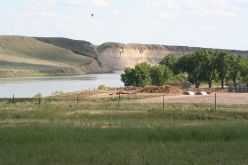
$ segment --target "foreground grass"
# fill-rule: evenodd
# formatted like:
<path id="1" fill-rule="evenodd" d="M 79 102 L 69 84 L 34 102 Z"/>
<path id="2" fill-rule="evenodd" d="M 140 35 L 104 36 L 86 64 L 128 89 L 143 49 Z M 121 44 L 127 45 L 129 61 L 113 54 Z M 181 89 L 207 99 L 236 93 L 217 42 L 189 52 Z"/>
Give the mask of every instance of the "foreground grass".
<path id="1" fill-rule="evenodd" d="M 237 107 L 232 107 L 220 106 L 218 111 L 213 110 L 213 105 L 207 104 L 190 104 L 186 105 L 180 104 L 166 104 L 164 110 L 160 104 L 152 104 L 146 105 L 134 103 L 127 101 L 120 102 L 118 108 L 118 101 L 98 99 L 90 100 L 88 99 L 75 104 L 75 100 L 52 100 L 43 102 L 39 105 L 35 100 L 34 102 L 26 100 L 12 104 L 4 100 L 0 102 L 0 161 L 4 164 L 248 164 L 247 154 L 248 150 L 248 127 L 246 107 L 239 105 L 239 111 L 235 111 Z"/>

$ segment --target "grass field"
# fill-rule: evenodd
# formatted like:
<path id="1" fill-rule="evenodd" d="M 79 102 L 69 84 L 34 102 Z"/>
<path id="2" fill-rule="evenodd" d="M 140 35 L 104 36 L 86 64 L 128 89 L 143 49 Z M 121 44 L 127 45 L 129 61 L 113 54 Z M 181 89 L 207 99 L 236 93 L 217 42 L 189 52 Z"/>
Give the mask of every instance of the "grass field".
<path id="1" fill-rule="evenodd" d="M 0 36 L 0 77 L 28 76 L 47 75 L 59 75 L 80 74 L 84 73 L 77 67 L 81 65 L 90 63 L 92 60 L 92 58 L 76 54 L 66 49 L 55 46 L 51 44 L 47 44 L 30 37 L 18 36 Z"/>
<path id="2" fill-rule="evenodd" d="M 4 99 L 0 100 L 0 161 L 3 164 L 136 164 L 248 164 L 248 160 L 247 156 L 248 150 L 248 113 L 244 105 L 232 107 L 218 106 L 218 110 L 214 110 L 214 105 L 205 103 L 187 103 L 187 110 L 184 103 L 166 103 L 163 109 L 162 103 L 153 103 L 147 104 L 132 102 L 132 100 L 142 99 L 149 96 L 131 96 L 129 97 L 121 97 L 120 102 L 117 97 L 109 98 L 97 98 L 63 99 L 57 98 L 43 99 L 39 105 L 38 99 L 16 99 L 14 105 L 11 100 Z M 237 107 L 241 111 L 235 111 Z"/>

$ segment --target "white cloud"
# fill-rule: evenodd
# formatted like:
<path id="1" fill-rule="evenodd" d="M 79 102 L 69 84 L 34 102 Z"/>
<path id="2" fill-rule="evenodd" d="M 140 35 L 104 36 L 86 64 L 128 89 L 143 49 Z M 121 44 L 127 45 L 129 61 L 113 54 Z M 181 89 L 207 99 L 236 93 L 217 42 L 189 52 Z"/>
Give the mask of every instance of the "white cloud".
<path id="1" fill-rule="evenodd" d="M 225 0 L 209 0 L 210 5 L 217 7 L 223 8 L 227 8 L 229 5 L 229 3 Z"/>
<path id="2" fill-rule="evenodd" d="M 74 21 L 78 19 L 72 16 L 65 16 L 66 21 L 67 20 L 72 21 Z"/>
<path id="3" fill-rule="evenodd" d="M 127 16 L 125 17 L 128 17 L 130 19 L 134 18 L 135 14 L 135 12 L 131 11 L 127 11 L 125 15 Z"/>
<path id="4" fill-rule="evenodd" d="M 170 0 L 163 1 L 159 0 L 161 1 L 154 0 L 151 2 L 147 2 L 146 5 L 151 6 L 151 5 L 154 6 L 163 6 L 171 8 L 178 8 L 179 7 L 174 1 Z"/>
<path id="5" fill-rule="evenodd" d="M 39 8 L 56 7 L 57 5 L 57 0 L 43 1 L 41 2 L 37 0 L 34 1 L 30 2 L 29 2 L 23 5 L 23 7 L 27 10 L 37 10 Z"/>
<path id="6" fill-rule="evenodd" d="M 63 0 L 66 2 L 70 4 L 71 5 L 76 5 L 81 4 L 85 2 L 85 0 Z"/>
<path id="7" fill-rule="evenodd" d="M 233 7 L 233 10 L 240 13 L 248 13 L 248 8 L 243 8 L 237 7 Z"/>
<path id="8" fill-rule="evenodd" d="M 85 4 L 89 4 L 95 6 L 100 6 L 105 7 L 103 6 L 108 6 L 109 3 L 105 0 L 65 0 L 63 1 L 71 5 L 76 5 Z"/>
<path id="9" fill-rule="evenodd" d="M 219 9 L 215 9 L 211 10 L 193 10 L 188 12 L 192 15 L 201 16 L 206 16 L 210 15 L 217 16 L 234 17 L 236 17 L 239 15 L 236 12 L 232 11 L 227 11 Z"/>
<path id="10" fill-rule="evenodd" d="M 121 13 L 116 9 L 111 9 L 113 10 L 105 10 L 105 13 L 113 14 L 118 15 Z"/>
<path id="11" fill-rule="evenodd" d="M 65 7 L 71 10 L 77 10 L 79 8 L 75 6 L 67 6 Z"/>
<path id="12" fill-rule="evenodd" d="M 54 12 L 43 11 L 39 12 L 29 11 L 31 12 L 19 12 L 18 14 L 21 16 L 32 16 L 36 15 L 40 16 L 53 17 L 59 17 L 59 14 L 58 14 Z"/>
<path id="13" fill-rule="evenodd" d="M 219 9 L 215 9 L 212 11 L 212 15 L 221 16 L 233 17 L 237 17 L 239 15 L 235 12 L 231 11 L 226 11 Z"/>
<path id="14" fill-rule="evenodd" d="M 9 20 L 5 21 L 7 20 L 2 20 L 4 21 L 0 21 L 0 24 L 6 24 L 15 25 L 16 23 L 16 22 Z"/>
<path id="15" fill-rule="evenodd" d="M 108 2 L 104 0 L 89 0 L 91 5 L 98 6 L 108 6 Z"/>
<path id="16" fill-rule="evenodd" d="M 31 22 L 31 25 L 36 26 L 45 26 L 48 25 L 44 22 Z"/>
<path id="17" fill-rule="evenodd" d="M 66 28 L 68 26 L 66 24 L 56 23 L 52 23 L 53 26 L 60 28 Z"/>
<path id="18" fill-rule="evenodd" d="M 169 14 L 166 12 L 155 12 L 151 15 L 153 16 L 157 16 L 161 18 L 162 19 L 174 19 L 175 17 L 174 16 Z"/>
<path id="19" fill-rule="evenodd" d="M 199 9 L 200 8 L 205 8 L 206 6 L 205 2 L 204 4 L 203 1 L 198 1 L 190 0 L 186 0 L 185 5 L 191 8 Z"/>
<path id="20" fill-rule="evenodd" d="M 151 32 L 148 28 L 144 27 L 142 28 L 136 28 L 135 31 L 147 32 Z"/>
<path id="21" fill-rule="evenodd" d="M 196 16 L 206 16 L 207 14 L 203 11 L 195 10 L 191 10 L 193 11 L 189 11 L 190 14 Z"/>
<path id="22" fill-rule="evenodd" d="M 97 24 L 101 24 L 101 21 L 94 19 L 84 19 L 83 22 L 86 23 Z"/>
<path id="23" fill-rule="evenodd" d="M 240 33 L 241 29 L 240 28 L 236 26 L 232 26 L 232 29 L 236 30 L 234 31 L 239 31 Z"/>
<path id="24" fill-rule="evenodd" d="M 215 31 L 217 29 L 213 26 L 211 25 L 207 25 L 205 26 L 198 26 L 198 29 L 203 30 L 211 31 Z"/>
<path id="25" fill-rule="evenodd" d="M 202 1 L 196 0 L 186 0 L 185 5 L 191 8 L 199 9 L 211 7 L 226 8 L 230 6 L 230 4 L 225 0 L 200 0 Z"/>
<path id="26" fill-rule="evenodd" d="M 236 2 L 241 3 L 246 3 L 247 0 L 235 0 Z"/>
<path id="27" fill-rule="evenodd" d="M 81 13 L 86 16 L 91 16 L 92 13 L 91 13 L 87 11 Z"/>

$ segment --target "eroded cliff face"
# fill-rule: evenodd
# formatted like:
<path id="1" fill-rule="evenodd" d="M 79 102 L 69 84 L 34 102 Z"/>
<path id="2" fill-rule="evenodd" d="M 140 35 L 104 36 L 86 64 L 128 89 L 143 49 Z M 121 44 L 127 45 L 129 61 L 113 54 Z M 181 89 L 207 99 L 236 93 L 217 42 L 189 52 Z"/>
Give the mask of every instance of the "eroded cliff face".
<path id="1" fill-rule="evenodd" d="M 132 45 L 116 44 L 109 47 L 107 47 L 103 44 L 97 48 L 98 54 L 98 59 L 100 63 L 102 68 L 108 68 L 112 70 L 123 70 L 127 67 L 133 67 L 137 64 L 143 62 L 147 62 L 152 65 L 158 64 L 163 57 L 164 57 L 164 53 L 168 53 L 168 50 L 167 50 L 162 47 L 156 46 L 158 47 L 154 48 L 147 46 L 143 45 L 135 46 L 137 45 Z"/>
<path id="2" fill-rule="evenodd" d="M 158 65 L 161 60 L 167 55 L 170 54 L 174 54 L 178 57 L 191 53 L 192 53 L 197 50 L 202 48 L 195 47 L 177 46 L 154 45 L 153 44 L 149 45 L 141 44 L 131 44 L 111 43 L 105 43 L 97 47 L 97 60 L 98 60 L 101 67 L 105 70 L 123 70 L 127 67 L 131 67 L 132 68 L 137 64 L 144 62 L 146 62 L 152 65 Z M 233 54 L 237 55 L 241 54 L 243 57 L 248 58 L 248 51 L 230 50 L 226 50 L 231 54 Z"/>

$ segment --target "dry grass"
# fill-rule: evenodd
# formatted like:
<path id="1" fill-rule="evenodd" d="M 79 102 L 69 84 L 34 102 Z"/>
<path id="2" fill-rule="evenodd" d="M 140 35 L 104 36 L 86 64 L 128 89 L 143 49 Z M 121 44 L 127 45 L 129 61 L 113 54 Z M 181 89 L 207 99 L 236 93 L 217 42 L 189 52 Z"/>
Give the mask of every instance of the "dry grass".
<path id="1" fill-rule="evenodd" d="M 88 57 L 76 54 L 68 50 L 49 44 L 44 43 L 30 37 L 18 36 L 0 36 L 0 77 L 8 77 L 22 75 L 20 76 L 27 75 L 37 75 L 47 73 L 47 74 L 56 75 L 56 72 L 61 72 L 61 74 L 66 74 L 73 72 L 80 71 L 78 67 L 79 66 L 90 63 L 93 59 Z M 10 73 L 14 71 L 14 74 Z M 35 71 L 38 73 L 33 73 Z"/>

